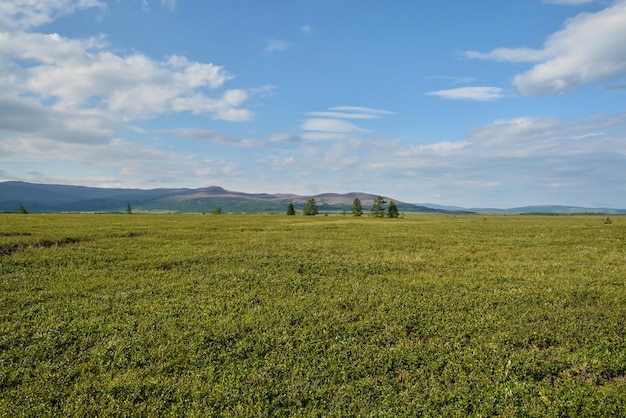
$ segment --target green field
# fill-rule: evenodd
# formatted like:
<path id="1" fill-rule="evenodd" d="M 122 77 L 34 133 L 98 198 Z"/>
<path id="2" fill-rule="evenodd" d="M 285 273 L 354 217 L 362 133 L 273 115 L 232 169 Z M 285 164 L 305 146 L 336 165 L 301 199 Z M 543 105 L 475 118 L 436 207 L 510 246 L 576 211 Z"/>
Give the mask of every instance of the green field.
<path id="1" fill-rule="evenodd" d="M 468 216 L 412 215 L 402 219 L 351 218 L 342 216 L 218 215 L 4 215 L 0 215 L 0 416 L 553 416 L 626 416 L 626 217 L 580 216 Z"/>

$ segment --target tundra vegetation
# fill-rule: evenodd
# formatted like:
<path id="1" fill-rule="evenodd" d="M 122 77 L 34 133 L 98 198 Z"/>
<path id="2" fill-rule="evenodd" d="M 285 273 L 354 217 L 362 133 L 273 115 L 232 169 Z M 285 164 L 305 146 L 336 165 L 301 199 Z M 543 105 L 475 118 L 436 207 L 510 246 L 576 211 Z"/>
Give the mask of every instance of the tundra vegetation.
<path id="1" fill-rule="evenodd" d="M 393 222 L 375 217 L 236 215 L 32 215 L 3 214 L 0 223 L 0 416 L 554 416 L 626 416 L 626 217 L 614 216 L 608 225 L 603 216 L 471 216 L 409 215 Z"/>

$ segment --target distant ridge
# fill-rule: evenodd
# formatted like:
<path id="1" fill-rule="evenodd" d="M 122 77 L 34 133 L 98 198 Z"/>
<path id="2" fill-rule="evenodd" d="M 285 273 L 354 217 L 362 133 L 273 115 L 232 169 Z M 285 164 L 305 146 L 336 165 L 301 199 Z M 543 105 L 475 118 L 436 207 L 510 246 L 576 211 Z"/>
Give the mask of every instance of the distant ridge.
<path id="1" fill-rule="evenodd" d="M 602 208 L 590 208 L 573 206 L 555 205 L 537 205 L 533 206 L 526 206 L 507 209 L 487 208 L 476 208 L 468 209 L 477 213 L 510 214 L 560 214 L 564 215 L 587 214 L 626 214 L 626 209 Z"/>
<path id="2" fill-rule="evenodd" d="M 350 212 L 354 198 L 360 199 L 365 211 L 368 211 L 377 195 L 362 192 L 338 193 L 325 193 L 314 195 L 301 195 L 285 193 L 270 194 L 266 193 L 246 193 L 227 190 L 219 186 L 211 186 L 193 189 L 185 188 L 132 189 L 116 188 L 102 188 L 55 184 L 40 184 L 17 181 L 0 182 L 0 212 L 16 212 L 21 203 L 30 212 L 56 213 L 63 212 L 111 212 L 124 211 L 129 202 L 135 211 L 176 212 L 211 212 L 220 206 L 225 213 L 284 213 L 289 202 L 292 202 L 297 210 L 302 210 L 308 199 L 314 198 L 321 213 L 328 212 Z M 626 214 L 626 209 L 602 208 L 591 208 L 557 205 L 537 205 L 505 209 L 491 208 L 476 208 L 468 209 L 456 206 L 446 206 L 429 203 L 413 204 L 394 199 L 400 212 L 463 214 L 591 214 Z M 388 201 L 394 198 L 386 196 L 382 196 Z"/>
<path id="3" fill-rule="evenodd" d="M 359 192 L 341 194 L 335 193 L 325 193 L 316 195 L 274 194 L 261 193 L 255 194 L 230 191 L 218 186 L 211 186 L 194 189 L 181 188 L 139 189 L 105 188 L 52 184 L 39 184 L 16 181 L 0 182 L 0 212 L 15 212 L 21 203 L 30 212 L 56 213 L 61 212 L 108 212 L 123 211 L 129 202 L 135 211 L 204 212 L 211 212 L 219 206 L 224 212 L 247 213 L 284 213 L 289 202 L 292 202 L 297 210 L 301 210 L 310 198 L 315 198 L 320 212 L 350 212 L 354 199 L 359 197 L 365 210 L 369 209 L 376 195 Z M 407 212 L 434 213 L 471 213 L 470 211 L 458 210 L 453 211 L 402 202 L 394 199 L 400 211 Z M 393 198 L 385 197 L 388 201 Z"/>

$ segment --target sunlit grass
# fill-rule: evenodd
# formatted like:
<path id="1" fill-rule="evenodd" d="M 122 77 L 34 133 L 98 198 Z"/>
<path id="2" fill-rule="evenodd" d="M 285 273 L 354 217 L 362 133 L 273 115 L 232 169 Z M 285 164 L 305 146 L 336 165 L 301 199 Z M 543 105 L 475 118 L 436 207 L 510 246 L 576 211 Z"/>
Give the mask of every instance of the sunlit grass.
<path id="1" fill-rule="evenodd" d="M 387 415 L 618 416 L 626 413 L 626 219 L 616 216 L 609 225 L 602 216 L 409 216 L 404 219 L 381 219 L 334 216 L 90 215 L 0 215 L 0 416 L 81 415 L 312 416 Z"/>

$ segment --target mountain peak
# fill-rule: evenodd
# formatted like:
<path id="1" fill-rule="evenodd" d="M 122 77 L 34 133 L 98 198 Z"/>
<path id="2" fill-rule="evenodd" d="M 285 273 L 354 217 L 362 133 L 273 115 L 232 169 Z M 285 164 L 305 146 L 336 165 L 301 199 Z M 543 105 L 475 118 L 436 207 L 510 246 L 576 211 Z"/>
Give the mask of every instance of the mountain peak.
<path id="1" fill-rule="evenodd" d="M 225 193 L 228 191 L 223 188 L 219 186 L 211 186 L 204 188 L 198 190 L 204 191 L 204 192 L 213 194 L 220 193 Z"/>

